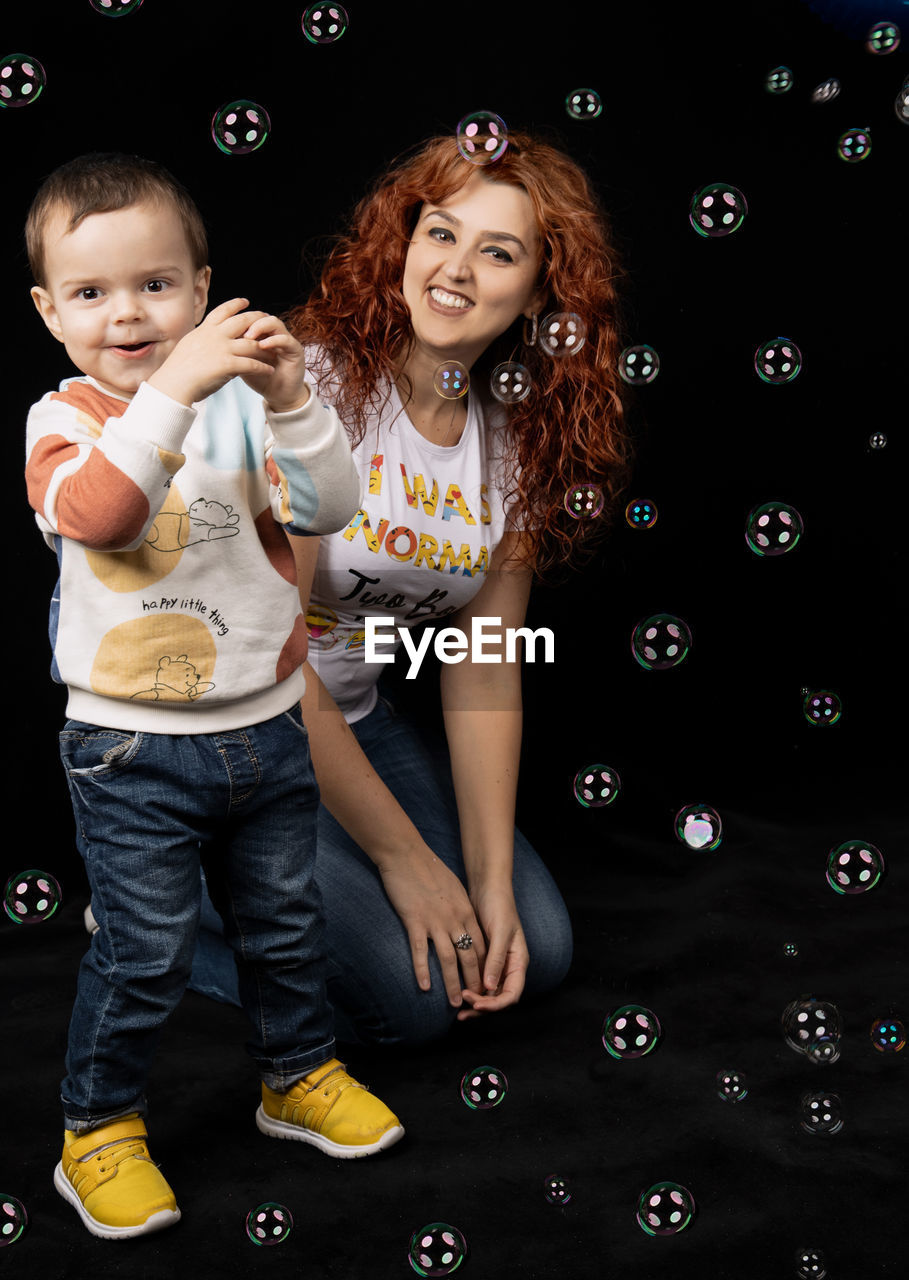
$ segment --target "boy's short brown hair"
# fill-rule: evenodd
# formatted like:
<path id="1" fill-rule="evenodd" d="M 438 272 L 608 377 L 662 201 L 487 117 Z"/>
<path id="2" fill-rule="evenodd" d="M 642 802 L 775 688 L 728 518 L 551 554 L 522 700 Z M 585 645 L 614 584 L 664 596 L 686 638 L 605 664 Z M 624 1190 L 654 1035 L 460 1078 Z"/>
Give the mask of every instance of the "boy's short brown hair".
<path id="1" fill-rule="evenodd" d="M 45 283 L 44 232 L 49 217 L 58 208 L 69 214 L 68 230 L 72 231 L 89 215 L 123 209 L 140 203 L 169 201 L 176 209 L 184 228 L 194 267 L 197 271 L 208 264 L 208 246 L 206 232 L 199 210 L 185 188 L 161 165 L 141 157 L 112 152 L 82 155 L 60 166 L 47 177 L 35 196 L 27 217 L 25 230 L 28 258 L 35 283 L 43 287 Z"/>

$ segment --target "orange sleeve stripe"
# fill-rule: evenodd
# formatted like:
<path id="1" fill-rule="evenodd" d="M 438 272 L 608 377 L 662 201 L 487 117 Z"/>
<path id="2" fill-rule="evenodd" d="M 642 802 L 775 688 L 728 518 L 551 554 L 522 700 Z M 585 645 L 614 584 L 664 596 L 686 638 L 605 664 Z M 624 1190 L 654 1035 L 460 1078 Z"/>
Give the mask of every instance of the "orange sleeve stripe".
<path id="1" fill-rule="evenodd" d="M 128 545 L 140 535 L 149 515 L 149 503 L 142 489 L 110 461 L 101 450 L 93 449 L 79 470 L 64 479 L 58 490 L 56 528 L 60 534 L 97 550 L 116 550 Z M 47 436 L 38 441 L 29 460 L 29 498 L 36 510 L 44 514 L 46 494 L 55 470 L 64 462 L 78 454 L 78 447 L 59 436 Z M 125 520 L 123 512 L 130 512 Z"/>

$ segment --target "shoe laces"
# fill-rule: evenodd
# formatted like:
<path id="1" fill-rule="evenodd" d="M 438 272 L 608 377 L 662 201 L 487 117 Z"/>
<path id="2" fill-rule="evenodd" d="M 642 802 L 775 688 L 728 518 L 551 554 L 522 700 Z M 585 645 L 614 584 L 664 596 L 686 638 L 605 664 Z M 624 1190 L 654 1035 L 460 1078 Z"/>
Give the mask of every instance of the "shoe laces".
<path id="1" fill-rule="evenodd" d="M 321 1088 L 323 1096 L 327 1098 L 333 1092 L 340 1092 L 349 1087 L 361 1088 L 368 1091 L 367 1087 L 354 1080 L 347 1072 L 344 1063 L 331 1068 L 317 1079 L 305 1086 L 307 1093 Z M 326 1082 L 331 1081 L 334 1076 L 335 1078 L 331 1084 L 326 1087 Z M 300 1084 L 306 1084 L 302 1080 Z"/>
<path id="2" fill-rule="evenodd" d="M 82 1162 L 87 1162 L 99 1156 L 98 1172 L 104 1174 L 110 1169 L 119 1165 L 124 1161 L 133 1157 L 150 1161 L 145 1142 L 143 1138 L 127 1138 L 113 1143 L 104 1145 L 84 1157 Z"/>

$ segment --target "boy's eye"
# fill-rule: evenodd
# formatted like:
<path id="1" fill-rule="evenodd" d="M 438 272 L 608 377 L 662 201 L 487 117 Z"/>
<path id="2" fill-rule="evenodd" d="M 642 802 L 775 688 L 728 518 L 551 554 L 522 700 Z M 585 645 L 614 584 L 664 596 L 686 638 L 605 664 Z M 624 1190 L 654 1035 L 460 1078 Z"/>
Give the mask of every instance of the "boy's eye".
<path id="1" fill-rule="evenodd" d="M 167 282 L 160 279 L 155 279 L 147 282 L 146 289 L 152 293 L 159 293 L 165 290 L 167 286 Z"/>
<path id="2" fill-rule="evenodd" d="M 80 299 L 88 302 L 96 300 L 99 295 L 100 297 L 100 291 L 93 287 L 84 287 L 86 288 L 79 289 L 76 296 Z"/>

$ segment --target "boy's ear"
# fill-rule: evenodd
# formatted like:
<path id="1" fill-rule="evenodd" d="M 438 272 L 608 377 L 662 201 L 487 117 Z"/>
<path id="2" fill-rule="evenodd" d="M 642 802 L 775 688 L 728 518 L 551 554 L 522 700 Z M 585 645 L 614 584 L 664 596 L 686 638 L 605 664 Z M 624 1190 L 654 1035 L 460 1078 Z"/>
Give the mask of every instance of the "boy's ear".
<path id="1" fill-rule="evenodd" d="M 209 288 L 211 276 L 211 266 L 205 266 L 196 273 L 194 284 L 194 321 L 197 326 L 204 316 L 208 300 Z"/>
<path id="2" fill-rule="evenodd" d="M 56 308 L 50 295 L 43 287 L 35 286 L 29 291 L 32 299 L 47 328 L 58 341 L 63 342 L 62 332 Z"/>

